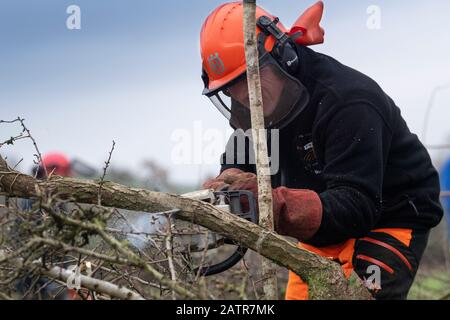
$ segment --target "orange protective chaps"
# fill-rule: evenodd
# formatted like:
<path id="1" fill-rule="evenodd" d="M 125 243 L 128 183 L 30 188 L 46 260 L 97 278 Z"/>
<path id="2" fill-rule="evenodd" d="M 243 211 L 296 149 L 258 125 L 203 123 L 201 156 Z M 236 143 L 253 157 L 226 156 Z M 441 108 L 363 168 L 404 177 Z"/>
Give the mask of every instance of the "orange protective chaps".
<path id="1" fill-rule="evenodd" d="M 371 274 L 367 272 L 368 267 L 373 265 L 378 266 L 381 274 L 381 279 L 380 288 L 376 288 L 372 293 L 376 299 L 405 299 L 414 279 L 418 266 L 418 261 L 422 254 L 428 238 L 428 232 L 420 239 L 419 244 L 420 250 L 414 250 L 411 246 L 411 242 L 413 238 L 413 231 L 410 229 L 393 229 L 378 229 L 371 232 L 364 238 L 356 239 L 350 239 L 343 243 L 321 248 L 314 247 L 306 244 L 299 244 L 299 247 L 340 263 L 346 277 L 349 278 L 352 272 L 355 271 L 359 277 L 367 279 Z M 309 297 L 308 290 L 308 286 L 299 276 L 292 272 L 290 272 L 286 295 L 286 300 L 307 300 Z"/>

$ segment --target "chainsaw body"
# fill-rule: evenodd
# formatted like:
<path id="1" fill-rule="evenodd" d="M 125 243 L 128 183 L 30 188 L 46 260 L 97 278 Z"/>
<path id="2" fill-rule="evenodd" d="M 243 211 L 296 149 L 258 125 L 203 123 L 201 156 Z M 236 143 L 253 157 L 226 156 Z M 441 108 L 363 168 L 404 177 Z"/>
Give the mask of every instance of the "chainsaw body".
<path id="1" fill-rule="evenodd" d="M 231 213 L 256 224 L 260 223 L 256 207 L 256 203 L 252 192 L 246 191 L 223 191 L 203 190 L 183 195 L 183 197 L 202 201 L 210 203 L 220 209 Z M 196 270 L 201 276 L 209 276 L 224 272 L 237 264 L 244 256 L 248 249 L 228 239 L 213 233 L 206 241 L 204 237 L 200 239 L 192 239 L 190 249 L 194 251 L 208 250 L 217 248 L 223 245 L 229 245 L 236 246 L 235 251 L 226 259 L 219 263 L 207 266 L 203 266 Z M 245 209 L 242 204 L 244 199 L 248 204 Z"/>

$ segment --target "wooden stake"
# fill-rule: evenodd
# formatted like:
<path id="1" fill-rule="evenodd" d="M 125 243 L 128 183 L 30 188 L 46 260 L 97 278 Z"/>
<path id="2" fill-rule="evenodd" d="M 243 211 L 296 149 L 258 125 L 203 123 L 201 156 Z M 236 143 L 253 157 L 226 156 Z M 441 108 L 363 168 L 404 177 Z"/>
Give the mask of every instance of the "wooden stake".
<path id="1" fill-rule="evenodd" d="M 256 28 L 256 0 L 244 0 L 244 33 L 245 51 L 247 66 L 247 74 L 250 103 L 253 144 L 255 155 L 258 180 L 258 199 L 260 219 L 260 224 L 263 228 L 274 231 L 271 179 L 267 146 L 267 138 L 265 129 L 262 94 L 259 67 L 259 58 L 257 45 Z M 262 258 L 262 276 L 264 280 L 264 287 L 265 299 L 272 300 L 278 300 L 278 295 L 276 269 L 274 264 L 269 260 Z"/>

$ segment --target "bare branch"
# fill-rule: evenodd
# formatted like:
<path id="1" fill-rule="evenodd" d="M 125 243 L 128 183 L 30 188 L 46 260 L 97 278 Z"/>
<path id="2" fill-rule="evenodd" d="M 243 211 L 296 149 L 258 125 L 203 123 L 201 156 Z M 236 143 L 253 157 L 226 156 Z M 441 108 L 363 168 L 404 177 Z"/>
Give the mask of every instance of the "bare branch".
<path id="1" fill-rule="evenodd" d="M 166 248 L 168 260 L 171 279 L 174 283 L 177 281 L 176 273 L 173 260 L 173 239 L 172 228 L 173 228 L 171 215 L 169 215 L 168 220 L 169 222 L 167 228 L 167 233 L 165 241 Z M 176 301 L 176 295 L 175 291 L 172 291 L 172 299 Z"/>
<path id="2" fill-rule="evenodd" d="M 125 300 L 144 300 L 143 297 L 132 291 L 126 288 L 115 285 L 109 282 L 97 279 L 80 274 L 80 283 L 82 287 L 101 293 L 106 294 L 112 297 Z M 52 278 L 58 279 L 65 282 L 73 275 L 73 272 L 66 269 L 60 267 L 54 266 L 48 270 L 44 269 L 45 268 L 41 269 L 42 274 Z"/>
<path id="3" fill-rule="evenodd" d="M 37 152 L 35 156 L 38 158 L 38 165 L 40 165 L 42 166 L 45 173 L 45 176 L 48 177 L 48 174 L 47 169 L 44 164 L 43 161 L 42 155 L 39 149 L 36 141 L 33 136 L 32 136 L 30 131 L 25 124 L 25 119 L 18 117 L 17 119 L 20 123 L 22 127 L 24 132 L 26 132 L 28 137 L 31 139 L 36 151 Z M 37 175 L 37 170 L 36 173 Z"/>
<path id="4" fill-rule="evenodd" d="M 111 150 L 110 150 L 108 158 L 103 169 L 103 174 L 101 178 L 99 183 L 98 198 L 98 205 L 101 206 L 101 195 L 103 183 L 106 176 L 107 170 L 109 168 L 111 159 L 112 158 L 112 154 L 114 151 L 116 142 L 113 139 Z"/>

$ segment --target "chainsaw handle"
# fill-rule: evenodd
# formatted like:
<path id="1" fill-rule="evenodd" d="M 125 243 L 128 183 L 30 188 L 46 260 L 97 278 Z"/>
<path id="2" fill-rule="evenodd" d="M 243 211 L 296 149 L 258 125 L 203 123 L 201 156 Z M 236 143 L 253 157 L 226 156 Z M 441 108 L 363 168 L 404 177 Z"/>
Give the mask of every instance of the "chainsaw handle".
<path id="1" fill-rule="evenodd" d="M 248 250 L 247 248 L 240 246 L 239 246 L 235 252 L 228 258 L 224 261 L 213 265 L 211 266 L 202 267 L 196 270 L 196 273 L 200 274 L 200 276 L 204 276 L 205 277 L 215 275 L 223 272 L 231 268 L 237 264 L 245 255 Z"/>

